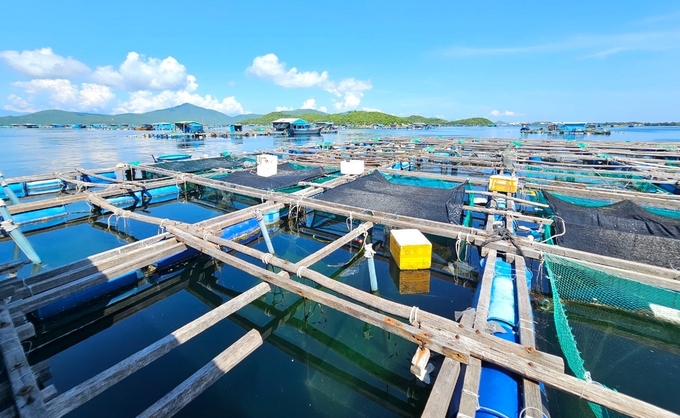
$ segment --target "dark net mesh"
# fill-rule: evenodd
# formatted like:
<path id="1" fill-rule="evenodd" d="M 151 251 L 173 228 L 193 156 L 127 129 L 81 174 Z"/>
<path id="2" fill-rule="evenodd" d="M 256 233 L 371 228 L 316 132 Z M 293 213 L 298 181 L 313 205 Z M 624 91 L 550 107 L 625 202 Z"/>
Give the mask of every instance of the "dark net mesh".
<path id="1" fill-rule="evenodd" d="M 372 173 L 349 183 L 336 187 L 325 192 L 316 199 L 323 201 L 343 204 L 397 215 L 413 217 L 447 223 L 461 224 L 462 216 L 462 208 L 465 197 L 465 185 L 461 184 L 452 189 L 414 186 L 390 182 L 377 170 Z"/>
<path id="2" fill-rule="evenodd" d="M 565 247 L 612 257 L 641 262 L 667 268 L 677 268 L 680 264 L 680 220 L 655 214 L 628 200 L 605 206 L 595 207 L 586 207 L 563 201 L 547 192 L 543 192 L 554 213 L 564 220 L 565 228 L 559 220 L 555 221 L 556 235 L 565 234 L 557 238 L 557 243 Z"/>
<path id="3" fill-rule="evenodd" d="M 240 166 L 243 162 L 238 159 L 229 157 L 217 157 L 213 158 L 192 159 L 177 161 L 170 161 L 158 163 L 153 165 L 155 167 L 168 170 L 187 173 L 208 171 L 219 168 L 232 169 Z"/>
<path id="4" fill-rule="evenodd" d="M 302 181 L 309 181 L 322 176 L 326 174 L 326 171 L 320 167 L 308 169 L 297 169 L 292 167 L 290 163 L 285 163 L 277 166 L 277 174 L 269 177 L 262 177 L 257 175 L 255 169 L 234 172 L 223 178 L 217 179 L 225 182 L 266 190 L 273 190 L 293 186 Z"/>

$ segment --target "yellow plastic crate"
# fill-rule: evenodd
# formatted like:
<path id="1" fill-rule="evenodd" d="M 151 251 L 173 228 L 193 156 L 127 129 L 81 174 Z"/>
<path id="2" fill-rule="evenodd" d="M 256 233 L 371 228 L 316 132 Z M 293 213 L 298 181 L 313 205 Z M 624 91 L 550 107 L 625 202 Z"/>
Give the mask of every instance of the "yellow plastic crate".
<path id="1" fill-rule="evenodd" d="M 492 175 L 489 179 L 489 183 L 488 190 L 491 191 L 507 193 L 516 193 L 518 188 L 518 178 L 499 175 Z"/>
<path id="2" fill-rule="evenodd" d="M 414 270 L 429 269 L 431 265 L 432 251 L 432 245 L 422 233 L 416 229 L 403 229 L 399 230 L 392 230 L 390 236 L 390 249 L 392 256 L 400 270 Z"/>
<path id="3" fill-rule="evenodd" d="M 426 269 L 422 270 L 400 270 L 395 261 L 390 261 L 389 272 L 392 279 L 400 294 L 427 294 L 430 290 L 430 270 Z"/>

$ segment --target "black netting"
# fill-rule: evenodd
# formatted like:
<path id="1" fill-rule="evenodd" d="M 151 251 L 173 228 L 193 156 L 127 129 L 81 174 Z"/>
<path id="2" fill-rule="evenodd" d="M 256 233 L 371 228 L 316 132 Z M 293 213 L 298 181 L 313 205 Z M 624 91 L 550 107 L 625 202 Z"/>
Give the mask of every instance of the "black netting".
<path id="1" fill-rule="evenodd" d="M 225 182 L 266 190 L 273 190 L 293 186 L 302 181 L 308 181 L 325 175 L 326 171 L 320 167 L 308 169 L 299 169 L 293 168 L 288 162 L 277 166 L 277 174 L 269 177 L 262 177 L 257 175 L 255 169 L 234 172 L 223 178 L 217 179 Z"/>
<path id="2" fill-rule="evenodd" d="M 462 217 L 462 208 L 465 197 L 465 184 L 450 189 L 414 186 L 390 182 L 377 170 L 369 175 L 360 178 L 354 181 L 334 188 L 323 193 L 318 199 L 323 201 L 343 204 L 397 215 L 413 217 L 447 223 L 453 223 L 460 224 Z"/>
<path id="3" fill-rule="evenodd" d="M 559 220 L 555 221 L 557 235 L 564 233 L 564 235 L 557 238 L 557 243 L 568 248 L 670 268 L 677 268 L 680 263 L 680 220 L 655 214 L 628 200 L 601 207 L 587 207 L 569 203 L 554 196 L 547 192 L 543 192 L 555 214 L 563 219 L 566 225 L 566 232 Z"/>
<path id="4" fill-rule="evenodd" d="M 238 167 L 242 164 L 242 161 L 238 159 L 230 157 L 217 157 L 213 158 L 192 159 L 177 161 L 170 161 L 154 164 L 154 167 L 179 172 L 183 172 L 187 173 L 208 171 L 219 168 L 230 169 Z"/>

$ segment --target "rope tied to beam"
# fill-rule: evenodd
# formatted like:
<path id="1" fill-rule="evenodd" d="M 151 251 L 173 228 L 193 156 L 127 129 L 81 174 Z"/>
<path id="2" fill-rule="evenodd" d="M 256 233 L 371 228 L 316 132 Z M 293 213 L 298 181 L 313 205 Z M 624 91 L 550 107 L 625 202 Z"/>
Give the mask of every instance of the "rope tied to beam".
<path id="1" fill-rule="evenodd" d="M 516 240 L 516 238 L 506 227 L 501 227 L 494 229 L 494 232 L 487 237 L 489 238 L 480 244 L 481 248 L 491 243 L 503 240 L 507 240 L 511 242 L 521 256 L 524 257 L 524 253 Z"/>
<path id="2" fill-rule="evenodd" d="M 409 323 L 415 327 L 417 323 L 418 328 L 420 328 L 420 323 L 418 320 L 418 315 L 419 309 L 417 306 L 413 306 L 410 312 L 409 317 Z"/>
<path id="3" fill-rule="evenodd" d="M 164 219 L 160 221 L 159 227 L 161 230 L 165 230 L 166 228 L 165 223 L 169 221 L 171 221 L 167 218 Z"/>
<path id="4" fill-rule="evenodd" d="M 305 266 L 301 266 L 297 269 L 296 274 L 297 276 L 301 278 L 302 277 L 301 275 L 304 270 L 308 268 Z"/>
<path id="5" fill-rule="evenodd" d="M 543 417 L 549 418 L 547 414 L 543 411 L 535 407 L 528 406 L 521 410 L 518 416 L 518 418 L 524 418 L 528 413 L 530 410 L 534 410 L 540 413 L 542 418 Z"/>
<path id="6" fill-rule="evenodd" d="M 266 253 L 261 257 L 261 262 L 262 260 L 263 264 L 268 265 L 274 255 L 270 253 Z"/>

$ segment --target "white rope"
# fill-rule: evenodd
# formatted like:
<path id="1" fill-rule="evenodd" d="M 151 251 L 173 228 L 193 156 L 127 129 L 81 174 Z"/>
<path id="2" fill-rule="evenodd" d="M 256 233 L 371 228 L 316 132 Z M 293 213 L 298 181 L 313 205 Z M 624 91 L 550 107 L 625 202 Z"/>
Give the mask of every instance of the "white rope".
<path id="1" fill-rule="evenodd" d="M 274 255 L 270 253 L 266 253 L 261 257 L 261 261 L 266 265 L 269 264 L 270 261 L 273 256 Z"/>
<path id="2" fill-rule="evenodd" d="M 417 318 L 419 310 L 420 309 L 416 306 L 413 306 L 410 313 L 409 317 L 409 321 L 411 325 L 415 325 L 418 321 Z"/>
<path id="3" fill-rule="evenodd" d="M 163 230 L 165 230 L 166 226 L 165 228 L 165 224 L 167 221 L 171 221 L 167 218 L 166 218 L 162 220 L 161 221 L 159 225 L 159 227 Z"/>
<path id="4" fill-rule="evenodd" d="M 521 418 L 527 414 L 529 410 L 534 410 L 540 413 L 542 418 L 543 417 L 549 418 L 544 411 L 541 410 L 535 407 L 528 406 L 521 410 L 518 417 Z"/>
<path id="5" fill-rule="evenodd" d="M 301 275 L 302 271 L 306 269 L 306 266 L 301 266 L 297 269 L 296 274 L 297 276 L 301 278 L 302 277 Z"/>
<path id="6" fill-rule="evenodd" d="M 211 236 L 213 236 L 211 232 L 210 231 L 206 231 L 203 235 L 203 239 L 204 241 L 208 241 L 208 238 Z"/>
<path id="7" fill-rule="evenodd" d="M 478 393 L 470 391 L 470 390 L 463 388 L 462 392 L 474 397 L 475 398 L 476 404 L 475 411 L 480 410 L 479 397 Z"/>

